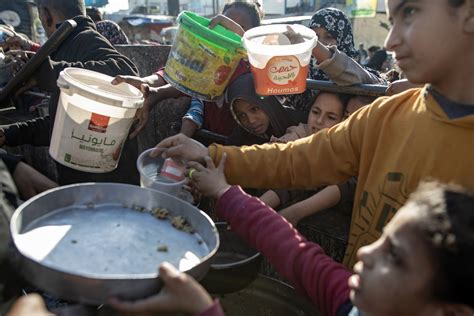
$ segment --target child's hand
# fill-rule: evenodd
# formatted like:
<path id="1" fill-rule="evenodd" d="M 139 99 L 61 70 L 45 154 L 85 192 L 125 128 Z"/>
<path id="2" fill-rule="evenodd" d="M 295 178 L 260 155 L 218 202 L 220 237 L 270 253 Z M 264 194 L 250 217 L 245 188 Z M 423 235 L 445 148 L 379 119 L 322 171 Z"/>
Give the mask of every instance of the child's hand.
<path id="1" fill-rule="evenodd" d="M 213 304 L 213 300 L 203 287 L 193 278 L 184 273 L 182 273 L 170 264 L 165 262 L 159 267 L 159 273 L 164 283 L 164 287 L 158 294 L 142 300 L 131 302 L 120 301 L 115 298 L 108 301 L 113 308 L 125 313 L 152 312 L 156 313 L 163 312 L 182 312 L 192 314 L 198 314 L 208 309 Z"/>
<path id="2" fill-rule="evenodd" d="M 295 32 L 291 26 L 287 25 L 287 31 L 283 33 L 289 40 L 291 44 L 295 44 L 304 43 L 305 41 L 304 37 L 300 34 Z"/>
<path id="3" fill-rule="evenodd" d="M 190 168 L 188 174 L 189 177 L 193 184 L 203 195 L 211 197 L 218 199 L 231 187 L 226 181 L 224 173 L 224 167 L 227 156 L 225 152 L 217 168 L 215 167 L 214 163 L 210 157 L 205 157 L 205 161 L 207 168 L 200 164 L 195 162 L 191 162 L 188 164 Z"/>
<path id="4" fill-rule="evenodd" d="M 54 315 L 47 310 L 43 300 L 40 295 L 36 294 L 29 294 L 28 296 L 24 296 L 18 299 L 6 315 L 7 316 L 24 316 L 37 315 L 48 316 L 48 315 L 52 316 Z"/>
<path id="5" fill-rule="evenodd" d="M 131 85 L 138 89 L 140 89 L 140 88 L 142 84 L 146 84 L 149 82 L 147 82 L 142 78 L 137 76 L 119 75 L 113 79 L 111 83 L 114 85 L 117 85 L 121 83 L 126 83 Z"/>
<path id="6" fill-rule="evenodd" d="M 214 28 L 219 24 L 242 37 L 245 32 L 241 26 L 240 25 L 229 18 L 223 15 L 219 14 L 212 18 L 208 27 L 212 29 L 213 28 Z"/>

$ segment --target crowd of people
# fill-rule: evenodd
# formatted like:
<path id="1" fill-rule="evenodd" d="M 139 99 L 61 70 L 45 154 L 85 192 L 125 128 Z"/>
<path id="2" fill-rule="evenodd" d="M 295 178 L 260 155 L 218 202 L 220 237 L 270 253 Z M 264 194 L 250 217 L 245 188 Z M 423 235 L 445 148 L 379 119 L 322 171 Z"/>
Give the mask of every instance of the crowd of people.
<path id="1" fill-rule="evenodd" d="M 321 9 L 314 14 L 309 26 L 319 37 L 312 54 L 308 78 L 331 81 L 337 85 L 384 84 L 388 86 L 386 96 L 378 98 L 311 90 L 295 95 L 261 97 L 257 94 L 248 61 L 241 60 L 222 97 L 214 102 L 191 98 L 188 112 L 182 117 L 181 133 L 158 143 L 153 155 L 184 159 L 188 162 L 190 184 L 202 194 L 215 199 L 217 216 L 228 222 L 236 233 L 265 256 L 279 274 L 287 280 L 324 315 L 474 315 L 474 175 L 470 167 L 474 130 L 474 76 L 474 0 L 447 0 L 419 1 L 387 0 L 387 12 L 391 25 L 384 49 L 356 49 L 350 21 L 343 11 L 332 8 Z M 66 66 L 90 69 L 115 77 L 113 84 L 126 82 L 142 90 L 146 98 L 116 171 L 104 175 L 80 172 L 59 164 L 57 184 L 6 152 L 0 153 L 0 212 L 0 263 L 7 266 L 8 222 L 20 198 L 26 199 L 55 186 L 83 182 L 120 182 L 138 184 L 135 162 L 138 154 L 136 136 L 146 126 L 151 110 L 163 100 L 184 95 L 164 79 L 164 68 L 142 79 L 132 62 L 115 50 L 113 40 L 98 33 L 99 27 L 86 13 L 82 0 L 37 0 L 41 21 L 49 37 L 65 19 L 74 19 L 79 26 L 34 75 L 31 82 L 52 93 L 49 105 L 51 116 L 5 126 L 0 131 L 0 146 L 49 145 L 59 93 L 55 81 Z M 157 295 L 129 303 L 113 297 L 108 304 L 122 312 L 184 312 L 196 315 L 224 315 L 222 307 L 193 279 L 165 262 L 158 269 L 165 286 Z M 305 217 L 336 205 L 349 200 L 353 205 L 347 250 L 341 263 L 326 255 L 321 247 L 301 234 L 295 227 Z M 213 18 L 209 27 L 220 24 L 240 35 L 260 24 L 263 14 L 259 4 L 251 2 L 230 2 L 221 14 Z M 39 299 L 32 295 L 17 302 L 9 315 L 31 315 L 47 311 Z M 202 128 L 225 136 L 222 144 L 213 143 L 207 147 L 191 138 Z M 392 52 L 399 70 L 387 69 L 387 51 Z M 0 287 L 4 298 L 16 298 L 7 285 Z M 40 49 L 36 43 L 22 42 L 21 48 L 34 51 Z M 1 282 L 7 269 L 1 268 Z"/>

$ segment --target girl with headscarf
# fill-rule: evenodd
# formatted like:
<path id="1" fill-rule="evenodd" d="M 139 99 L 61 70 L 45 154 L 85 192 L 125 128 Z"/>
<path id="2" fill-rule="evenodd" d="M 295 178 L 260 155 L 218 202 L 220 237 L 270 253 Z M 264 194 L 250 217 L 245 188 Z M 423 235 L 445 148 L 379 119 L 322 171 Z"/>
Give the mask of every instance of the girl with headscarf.
<path id="1" fill-rule="evenodd" d="M 362 66 L 353 59 L 357 54 L 355 49 L 351 23 L 347 16 L 341 10 L 334 8 L 324 8 L 316 12 L 313 16 L 309 26 L 318 36 L 318 41 L 317 45 L 313 50 L 313 55 L 310 63 L 309 78 L 317 80 L 329 80 L 340 86 L 347 86 L 357 84 L 364 84 L 385 83 L 377 71 Z M 311 104 L 312 92 L 309 90 L 302 94 L 288 96 L 287 105 L 300 110 L 307 111 Z"/>
<path id="2" fill-rule="evenodd" d="M 262 144 L 269 141 L 272 136 L 279 137 L 283 136 L 288 128 L 299 124 L 304 121 L 304 117 L 303 113 L 281 105 L 274 95 L 263 98 L 256 94 L 252 74 L 248 73 L 237 78 L 228 88 L 226 98 L 228 103 L 230 104 L 231 112 L 238 125 L 227 141 L 228 145 L 243 145 Z"/>

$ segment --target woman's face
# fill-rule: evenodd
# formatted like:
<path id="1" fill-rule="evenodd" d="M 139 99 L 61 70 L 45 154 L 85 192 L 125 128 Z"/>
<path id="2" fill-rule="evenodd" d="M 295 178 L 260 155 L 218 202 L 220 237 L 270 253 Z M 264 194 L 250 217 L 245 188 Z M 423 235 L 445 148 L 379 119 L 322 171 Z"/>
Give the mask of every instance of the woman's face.
<path id="1" fill-rule="evenodd" d="M 337 46 L 337 39 L 330 34 L 324 27 L 316 27 L 312 29 L 316 34 L 318 36 L 318 40 L 323 44 L 327 46 L 332 45 Z"/>
<path id="2" fill-rule="evenodd" d="M 364 315 L 390 316 L 394 315 L 439 315 L 434 310 L 440 306 L 433 299 L 431 293 L 434 274 L 433 256 L 420 236 L 420 228 L 416 225 L 420 218 L 419 206 L 412 203 L 401 208 L 388 225 L 384 228 L 382 236 L 373 244 L 360 248 L 357 255 L 359 260 L 354 267 L 355 274 L 349 279 L 350 295 L 352 301 Z"/>
<path id="3" fill-rule="evenodd" d="M 270 123 L 269 118 L 263 110 L 256 106 L 242 99 L 236 99 L 233 104 L 233 108 L 236 116 L 242 126 L 253 134 L 257 135 L 261 135 L 265 134 L 269 127 Z"/>
<path id="4" fill-rule="evenodd" d="M 312 132 L 315 133 L 323 129 L 331 127 L 341 122 L 343 118 L 343 105 L 338 96 L 334 94 L 330 93 L 321 93 L 316 99 L 311 109 L 309 114 L 307 123 Z"/>

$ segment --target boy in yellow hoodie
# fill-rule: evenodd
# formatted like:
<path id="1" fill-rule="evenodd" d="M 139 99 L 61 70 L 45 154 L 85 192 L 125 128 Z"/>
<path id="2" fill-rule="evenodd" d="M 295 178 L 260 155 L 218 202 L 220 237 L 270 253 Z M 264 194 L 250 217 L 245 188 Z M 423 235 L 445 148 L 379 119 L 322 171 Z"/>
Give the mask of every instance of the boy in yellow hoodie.
<path id="1" fill-rule="evenodd" d="M 474 31 L 474 0 L 387 0 L 387 11 L 392 27 L 385 44 L 387 49 L 394 52 L 398 64 L 412 84 L 428 84 L 422 89 L 412 89 L 389 98 L 380 98 L 371 105 L 356 112 L 346 121 L 328 130 L 321 131 L 310 137 L 286 144 L 270 144 L 240 148 L 212 145 L 208 149 L 180 135 L 165 140 L 156 146 L 167 149 L 164 156 L 182 156 L 190 160 L 203 160 L 203 156 L 210 155 L 217 164 L 225 151 L 228 157 L 225 172 L 230 183 L 259 188 L 312 188 L 316 186 L 341 183 L 356 175 L 358 179 L 349 242 L 344 260 L 348 267 L 355 263 L 357 249 L 374 241 L 380 236 L 385 225 L 402 205 L 421 180 L 431 178 L 444 182 L 456 182 L 470 189 L 474 189 L 474 169 L 472 165 L 474 154 Z"/>

